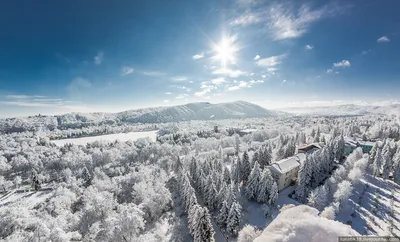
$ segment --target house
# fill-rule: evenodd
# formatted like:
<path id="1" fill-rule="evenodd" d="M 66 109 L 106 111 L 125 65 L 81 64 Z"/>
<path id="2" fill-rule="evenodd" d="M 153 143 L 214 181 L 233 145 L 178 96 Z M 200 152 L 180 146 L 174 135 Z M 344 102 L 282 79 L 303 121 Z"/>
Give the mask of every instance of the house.
<path id="1" fill-rule="evenodd" d="M 298 153 L 303 153 L 310 154 L 314 152 L 319 149 L 321 149 L 321 145 L 317 143 L 310 143 L 312 144 L 308 144 L 303 146 L 298 147 L 297 150 Z"/>
<path id="2" fill-rule="evenodd" d="M 351 138 L 347 137 L 345 137 L 345 146 L 344 155 L 347 156 L 354 151 L 357 147 L 361 147 L 364 154 L 365 153 L 369 153 L 374 145 L 374 142 L 370 142 L 366 141 L 355 140 Z"/>
<path id="3" fill-rule="evenodd" d="M 256 129 L 241 129 L 243 130 L 239 130 L 237 133 L 241 136 L 247 135 L 252 133 L 258 130 Z"/>
<path id="4" fill-rule="evenodd" d="M 306 158 L 306 154 L 304 153 L 299 153 L 291 157 L 281 160 L 267 167 L 270 169 L 270 170 L 274 179 L 277 183 L 278 187 L 279 192 L 280 191 L 287 187 L 293 182 L 297 180 L 297 177 L 300 166 L 305 160 Z"/>

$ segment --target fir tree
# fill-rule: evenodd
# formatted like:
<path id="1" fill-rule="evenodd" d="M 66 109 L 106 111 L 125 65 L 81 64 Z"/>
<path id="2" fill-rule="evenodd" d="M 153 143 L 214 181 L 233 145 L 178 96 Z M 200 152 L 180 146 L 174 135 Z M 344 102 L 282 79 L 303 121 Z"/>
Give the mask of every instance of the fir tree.
<path id="1" fill-rule="evenodd" d="M 243 154 L 243 157 L 241 161 L 241 167 L 240 171 L 241 175 L 241 180 L 242 180 L 244 184 L 246 184 L 250 173 L 251 171 L 250 163 L 249 161 L 249 157 L 247 152 L 246 150 Z"/>
<path id="2" fill-rule="evenodd" d="M 231 173 L 227 167 L 225 167 L 224 169 L 223 180 L 226 182 L 224 183 L 230 184 L 231 182 Z"/>
<path id="3" fill-rule="evenodd" d="M 229 215 L 229 210 L 230 210 L 226 201 L 223 201 L 222 204 L 222 206 L 216 218 L 217 223 L 221 226 L 224 227 L 226 226 L 228 217 Z"/>
<path id="4" fill-rule="evenodd" d="M 180 171 L 183 167 L 183 165 L 181 161 L 179 156 L 178 156 L 175 166 L 174 172 L 175 171 L 176 172 Z"/>
<path id="5" fill-rule="evenodd" d="M 235 236 L 237 235 L 239 231 L 239 227 L 241 214 L 241 210 L 240 205 L 236 202 L 234 202 L 231 207 L 229 212 L 227 226 L 227 231 L 233 235 Z"/>
<path id="6" fill-rule="evenodd" d="M 381 149 L 378 149 L 375 156 L 374 164 L 373 168 L 374 168 L 373 172 L 374 176 L 378 176 L 380 175 L 380 171 L 382 163 L 382 160 Z"/>
<path id="7" fill-rule="evenodd" d="M 203 242 L 205 241 L 210 242 L 214 242 L 214 231 L 213 227 L 211 223 L 210 215 L 208 209 L 206 208 L 199 207 L 197 211 L 196 219 L 197 218 L 196 228 L 194 231 L 194 242 Z"/>
<path id="8" fill-rule="evenodd" d="M 82 173 L 82 177 L 84 181 L 84 186 L 86 187 L 90 186 L 92 181 L 92 177 L 89 172 L 87 168 L 86 169 L 86 165 L 83 169 Z"/>
<path id="9" fill-rule="evenodd" d="M 269 203 L 270 205 L 274 205 L 278 197 L 278 189 L 277 184 L 274 180 L 272 187 L 271 188 L 269 199 Z"/>
<path id="10" fill-rule="evenodd" d="M 388 151 L 384 153 L 383 158 L 383 163 L 382 176 L 384 179 L 388 179 L 389 177 L 389 173 L 390 173 L 392 168 L 392 164 L 390 154 L 390 152 Z"/>
<path id="11" fill-rule="evenodd" d="M 249 200 L 256 198 L 260 181 L 260 177 L 261 177 L 259 165 L 257 161 L 256 161 L 252 170 L 249 176 L 249 179 L 246 185 L 246 187 L 245 191 L 246 195 Z"/>
<path id="12" fill-rule="evenodd" d="M 300 202 L 305 202 L 305 200 L 307 197 L 309 186 L 311 179 L 311 173 L 309 165 L 309 157 L 307 156 L 305 161 L 301 164 L 300 169 L 298 173 L 298 183 L 295 191 L 297 198 Z"/>
<path id="13" fill-rule="evenodd" d="M 256 197 L 258 202 L 262 203 L 268 201 L 271 189 L 272 189 L 272 185 L 274 181 L 271 173 L 269 169 L 267 168 L 263 170 L 258 188 L 257 195 Z"/>

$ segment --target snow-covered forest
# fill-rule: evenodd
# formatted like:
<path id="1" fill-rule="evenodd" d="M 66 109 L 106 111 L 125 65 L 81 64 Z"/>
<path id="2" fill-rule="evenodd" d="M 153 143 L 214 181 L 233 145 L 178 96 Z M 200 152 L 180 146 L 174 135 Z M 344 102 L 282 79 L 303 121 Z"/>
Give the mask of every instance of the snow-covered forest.
<path id="1" fill-rule="evenodd" d="M 389 117 L 368 116 L 348 117 L 276 116 L 267 118 L 230 119 L 207 121 L 188 121 L 138 124 L 132 123 L 115 124 L 95 123 L 82 127 L 65 127 L 58 129 L 56 123 L 42 123 L 39 117 L 35 126 L 21 129 L 24 123 L 10 119 L 1 121 L 0 153 L 0 238 L 5 241 L 225 241 L 251 242 L 278 216 L 284 204 L 306 204 L 318 210 L 320 218 L 339 221 L 349 225 L 361 235 L 400 235 L 400 142 L 400 126 L 397 120 Z M 317 142 L 322 148 L 307 155 L 299 170 L 296 183 L 280 191 L 276 179 L 269 169 L 271 164 L 297 154 L 297 147 Z M 156 142 L 143 138 L 133 141 L 98 141 L 84 145 L 67 144 L 63 146 L 56 146 L 51 140 L 99 134 L 152 130 L 158 131 Z M 348 155 L 344 155 L 348 139 L 375 142 L 369 153 L 357 147 Z"/>

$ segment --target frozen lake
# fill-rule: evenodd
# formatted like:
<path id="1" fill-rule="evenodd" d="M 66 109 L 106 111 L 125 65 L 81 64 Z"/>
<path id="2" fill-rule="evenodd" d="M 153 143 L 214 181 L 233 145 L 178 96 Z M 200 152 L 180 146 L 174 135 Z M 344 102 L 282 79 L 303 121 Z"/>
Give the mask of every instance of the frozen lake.
<path id="1" fill-rule="evenodd" d="M 108 141 L 112 142 L 116 140 L 125 141 L 132 140 L 136 140 L 140 138 L 142 138 L 149 137 L 152 141 L 156 141 L 157 131 L 149 131 L 145 132 L 134 132 L 124 133 L 112 134 L 96 136 L 77 138 L 68 139 L 54 140 L 50 141 L 54 143 L 58 146 L 62 146 L 66 144 L 66 143 L 70 143 L 78 145 L 83 145 L 99 140 Z"/>

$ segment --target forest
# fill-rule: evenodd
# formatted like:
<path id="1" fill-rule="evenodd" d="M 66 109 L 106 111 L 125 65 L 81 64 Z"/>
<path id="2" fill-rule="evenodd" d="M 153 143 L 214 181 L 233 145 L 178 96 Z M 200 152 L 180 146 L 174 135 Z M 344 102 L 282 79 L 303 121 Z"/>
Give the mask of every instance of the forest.
<path id="1" fill-rule="evenodd" d="M 306 204 L 320 210 L 320 216 L 331 220 L 338 219 L 351 224 L 355 207 L 347 201 L 357 191 L 368 189 L 361 181 L 368 175 L 400 184 L 400 127 L 398 121 L 389 117 L 366 116 L 352 117 L 281 117 L 161 123 L 109 125 L 106 130 L 104 124 L 94 124 L 84 128 L 67 128 L 60 130 L 55 127 L 40 123 L 33 128 L 21 130 L 15 120 L 2 122 L 3 127 L 9 127 L 0 136 L 0 236 L 3 241 L 203 241 L 222 241 L 227 238 L 241 242 L 253 241 L 274 218 L 281 208 L 278 197 L 283 197 L 278 190 L 277 182 L 269 168 L 271 164 L 294 155 L 298 146 L 313 143 L 321 144 L 322 148 L 311 154 L 307 155 L 299 170 L 296 185 L 289 197 L 300 204 Z M 101 134 L 155 129 L 159 130 L 156 142 L 144 138 L 128 142 L 112 141 L 98 141 L 82 146 L 67 144 L 61 147 L 55 145 L 51 140 L 69 137 L 79 137 L 94 133 Z M 359 147 L 345 158 L 344 153 L 347 138 L 375 142 L 373 149 L 366 155 Z M 262 227 L 253 224 L 246 214 L 251 207 L 257 207 L 263 214 Z M 252 129 L 251 133 L 239 134 L 237 130 Z M 393 227 L 391 231 L 395 234 L 397 229 Z M 342 218 L 348 211 L 349 217 Z M 373 231 L 367 229 L 365 235 Z"/>

